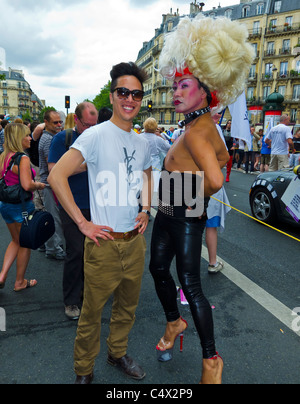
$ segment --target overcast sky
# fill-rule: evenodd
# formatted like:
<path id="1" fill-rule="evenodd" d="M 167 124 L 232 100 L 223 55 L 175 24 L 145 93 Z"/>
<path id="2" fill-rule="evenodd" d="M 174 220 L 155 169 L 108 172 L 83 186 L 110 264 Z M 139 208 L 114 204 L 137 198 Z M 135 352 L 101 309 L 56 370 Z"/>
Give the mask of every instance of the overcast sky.
<path id="1" fill-rule="evenodd" d="M 46 105 L 65 111 L 64 104 L 64 95 L 71 95 L 71 108 L 69 112 L 74 111 L 77 104 L 86 98 L 93 99 L 110 78 L 109 74 L 112 66 L 120 62 L 135 61 L 144 41 L 149 41 L 154 37 L 155 29 L 160 27 L 162 20 L 162 14 L 167 14 L 172 7 L 174 13 L 179 8 L 180 15 L 188 14 L 191 0 L 40 0 L 0 0 L 2 14 L 0 26 L 0 46 L 6 50 L 6 68 L 11 68 L 23 70 L 25 77 L 38 97 L 46 100 Z M 206 0 L 204 10 L 209 10 L 220 3 L 222 7 L 239 3 L 239 0 Z"/>

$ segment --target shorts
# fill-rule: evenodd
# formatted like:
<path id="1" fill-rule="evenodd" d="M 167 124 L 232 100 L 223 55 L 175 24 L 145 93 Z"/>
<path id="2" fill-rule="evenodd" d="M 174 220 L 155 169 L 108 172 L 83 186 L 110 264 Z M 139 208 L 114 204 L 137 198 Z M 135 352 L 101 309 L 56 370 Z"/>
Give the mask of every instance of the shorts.
<path id="1" fill-rule="evenodd" d="M 261 164 L 264 165 L 270 165 L 271 157 L 271 155 L 269 154 L 261 154 Z"/>
<path id="2" fill-rule="evenodd" d="M 220 227 L 221 223 L 221 217 L 217 216 L 213 217 L 212 218 L 207 220 L 206 223 L 206 228 L 216 228 Z"/>
<path id="3" fill-rule="evenodd" d="M 6 224 L 21 223 L 23 223 L 22 208 L 22 204 L 12 204 L 0 202 L 0 212 Z M 27 201 L 29 202 L 25 202 L 26 211 L 30 214 L 35 210 L 35 207 L 32 201 Z"/>

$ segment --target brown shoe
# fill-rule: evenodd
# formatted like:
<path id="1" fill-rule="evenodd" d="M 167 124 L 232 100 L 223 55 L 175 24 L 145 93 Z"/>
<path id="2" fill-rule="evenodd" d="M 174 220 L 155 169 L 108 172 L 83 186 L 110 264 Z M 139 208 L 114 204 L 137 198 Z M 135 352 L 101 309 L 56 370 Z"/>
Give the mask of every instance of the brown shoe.
<path id="1" fill-rule="evenodd" d="M 90 375 L 82 376 L 78 376 L 78 374 L 75 382 L 75 384 L 82 385 L 87 385 L 92 383 L 94 375 L 93 374 L 92 372 Z"/>
<path id="2" fill-rule="evenodd" d="M 127 375 L 131 378 L 137 380 L 142 380 L 146 375 L 146 374 L 142 368 L 131 358 L 127 355 L 124 356 L 118 359 L 113 358 L 112 356 L 108 354 L 108 356 L 107 363 L 111 365 L 119 368 Z"/>

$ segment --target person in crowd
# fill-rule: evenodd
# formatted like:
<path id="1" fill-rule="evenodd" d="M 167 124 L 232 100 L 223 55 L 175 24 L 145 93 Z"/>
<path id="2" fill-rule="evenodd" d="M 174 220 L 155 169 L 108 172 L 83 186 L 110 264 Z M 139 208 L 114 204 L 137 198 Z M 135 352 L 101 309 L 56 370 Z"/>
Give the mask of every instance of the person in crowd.
<path id="1" fill-rule="evenodd" d="M 240 139 L 237 139 L 237 144 L 238 150 L 237 148 L 236 155 L 237 167 L 238 171 L 243 171 L 243 169 L 242 168 L 244 163 L 245 147 L 246 144 L 244 140 Z"/>
<path id="2" fill-rule="evenodd" d="M 178 125 L 178 129 L 175 130 L 172 137 L 171 142 L 172 140 L 172 145 L 184 132 L 184 128 L 179 120 Z"/>
<path id="3" fill-rule="evenodd" d="M 148 143 L 150 151 L 152 163 L 153 188 L 153 193 L 157 195 L 160 176 L 162 165 L 161 159 L 161 155 L 165 156 L 170 148 L 172 146 L 168 142 L 160 137 L 156 136 L 155 133 L 158 127 L 157 122 L 154 118 L 148 118 L 144 123 L 144 128 L 145 132 L 142 135 Z M 154 201 L 155 206 L 157 206 Z"/>
<path id="4" fill-rule="evenodd" d="M 145 376 L 145 372 L 139 364 L 127 354 L 129 334 L 135 320 L 135 313 L 138 303 L 144 267 L 146 244 L 143 234 L 147 227 L 149 219 L 151 198 L 151 157 L 147 141 L 132 130 L 132 122 L 140 110 L 143 97 L 143 84 L 147 77 L 145 72 L 133 63 L 116 64 L 111 71 L 111 89 L 110 100 L 113 107 L 113 115 L 110 120 L 87 130 L 78 138 L 71 148 L 53 168 L 48 179 L 64 209 L 86 237 L 84 269 L 85 279 L 83 305 L 78 325 L 74 351 L 75 360 L 76 384 L 90 384 L 93 379 L 94 363 L 100 349 L 101 317 L 103 308 L 110 296 L 114 296 L 108 341 L 108 364 L 119 368 L 130 377 L 141 381 Z M 87 163 L 91 212 L 91 222 L 87 221 L 76 204 L 68 183 L 68 178 L 81 168 L 83 162 Z M 141 200 L 137 199 L 142 187 Z M 143 207 L 139 214 L 139 201 Z"/>
<path id="5" fill-rule="evenodd" d="M 271 147 L 271 160 L 270 164 L 269 171 L 276 171 L 285 168 L 289 167 L 289 148 L 294 149 L 294 145 L 292 140 L 293 136 L 292 135 L 291 130 L 288 126 L 290 122 L 290 116 L 285 114 L 280 117 L 280 123 L 271 129 L 265 138 L 265 142 Z"/>
<path id="6" fill-rule="evenodd" d="M 173 81 L 173 100 L 177 113 L 185 113 L 185 132 L 167 153 L 160 183 L 159 209 L 155 221 L 152 236 L 150 270 L 154 280 L 157 293 L 167 318 L 167 326 L 164 334 L 156 348 L 159 361 L 167 361 L 171 359 L 176 338 L 186 330 L 188 324 L 181 318 L 177 304 L 177 292 L 176 285 L 170 272 L 170 265 L 175 255 L 178 277 L 192 313 L 195 325 L 201 341 L 203 355 L 201 384 L 220 384 L 222 379 L 223 361 L 216 351 L 213 320 L 211 306 L 202 292 L 200 273 L 202 239 L 206 221 L 206 209 L 208 198 L 222 187 L 224 179 L 221 169 L 229 161 L 229 155 L 212 119 L 209 106 L 212 99 L 210 87 L 217 92 L 219 105 L 228 105 L 234 102 L 245 85 L 250 65 L 254 56 L 252 47 L 247 42 L 247 28 L 229 19 L 211 19 L 200 15 L 192 20 L 188 17 L 181 20 L 176 29 L 167 35 L 160 57 L 159 66 L 162 75 Z M 198 201 L 198 185 L 202 183 L 199 172 L 204 172 L 204 189 L 202 195 L 202 208 L 198 208 L 189 198 L 183 198 L 180 205 L 174 201 L 183 193 L 188 196 L 180 186 L 172 185 L 176 181 L 170 181 L 168 192 L 166 181 L 177 172 L 183 183 L 190 182 L 194 192 L 188 194 Z"/>
<path id="7" fill-rule="evenodd" d="M 5 142 L 4 136 L 4 132 L 6 125 L 10 124 L 9 123 L 8 121 L 3 119 L 0 124 L 0 155 L 4 150 L 4 140 Z"/>
<path id="8" fill-rule="evenodd" d="M 134 131 L 138 134 L 142 133 L 141 132 L 141 126 L 139 124 L 135 124 L 137 125 L 134 125 Z"/>
<path id="9" fill-rule="evenodd" d="M 255 153 L 253 150 L 253 146 L 254 142 L 253 142 L 255 131 L 255 127 L 252 125 L 250 128 L 251 141 L 251 145 L 250 150 L 247 144 L 245 146 L 245 173 L 248 174 L 249 170 L 249 163 L 250 165 L 250 174 L 253 174 L 254 172 Z"/>
<path id="10" fill-rule="evenodd" d="M 64 243 L 64 240 L 61 221 L 58 206 L 53 192 L 47 181 L 48 176 L 49 176 L 48 161 L 50 146 L 54 136 L 61 131 L 63 122 L 58 112 L 50 110 L 45 112 L 44 118 L 45 128 L 39 142 L 39 167 L 41 182 L 45 184 L 46 186 L 43 193 L 45 210 L 52 214 L 55 222 L 55 234 L 45 243 L 46 253 L 46 259 L 64 260 L 65 256 L 65 253 L 62 247 Z"/>
<path id="11" fill-rule="evenodd" d="M 258 167 L 259 167 L 260 162 L 261 146 L 261 142 L 263 135 L 263 129 L 259 129 L 258 132 L 255 132 L 254 130 L 253 139 L 253 143 L 254 161 L 254 171 L 259 171 Z"/>
<path id="12" fill-rule="evenodd" d="M 265 139 L 265 134 L 262 138 L 261 143 L 261 154 L 260 171 L 261 173 L 270 171 L 269 170 L 269 167 L 271 159 L 271 149 L 270 145 L 266 144 Z"/>
<path id="13" fill-rule="evenodd" d="M 226 176 L 226 182 L 229 182 L 230 180 L 230 176 L 232 168 L 233 163 L 234 145 L 234 140 L 231 135 L 231 120 L 228 120 L 224 129 L 223 134 L 230 157 L 230 158 L 226 166 L 227 175 Z"/>
<path id="14" fill-rule="evenodd" d="M 171 138 L 166 132 L 164 127 L 161 127 L 159 128 L 161 136 L 164 140 L 167 140 L 171 145 Z"/>
<path id="15" fill-rule="evenodd" d="M 111 119 L 113 113 L 111 109 L 107 107 L 104 107 L 100 109 L 98 115 L 98 119 L 97 123 L 99 124 L 108 121 L 110 119 Z"/>
<path id="16" fill-rule="evenodd" d="M 168 131 L 167 130 L 167 134 L 170 138 L 170 142 L 173 143 L 172 140 L 174 133 L 175 129 L 174 127 L 170 127 Z"/>
<path id="17" fill-rule="evenodd" d="M 64 263 L 63 286 L 63 296 L 66 316 L 73 321 L 79 319 L 82 303 L 84 284 L 83 262 L 84 252 L 84 244 L 85 238 L 78 228 L 76 224 L 64 210 L 59 205 L 59 211 L 66 244 L 66 255 Z M 50 148 L 48 160 L 49 174 L 55 165 L 63 155 L 85 130 L 97 124 L 98 112 L 94 105 L 89 102 L 83 102 L 77 106 L 73 117 L 75 126 L 70 134 L 65 130 L 57 134 L 53 139 Z M 88 179 L 87 172 L 85 171 L 69 178 L 69 184 L 75 201 L 86 220 L 91 221 L 90 213 L 89 198 Z"/>
<path id="18" fill-rule="evenodd" d="M 76 115 L 73 113 L 69 113 L 66 118 L 65 124 L 64 127 L 65 131 L 67 129 L 73 129 L 75 126 L 76 125 L 74 117 Z"/>
<path id="19" fill-rule="evenodd" d="M 12 157 L 19 152 L 23 152 L 30 147 L 31 138 L 29 128 L 22 124 L 12 123 L 5 127 L 5 134 L 4 151 L 0 157 L 0 166 L 1 178 L 6 172 L 5 181 L 8 186 L 19 184 L 19 173 L 21 185 L 25 191 L 33 192 L 38 189 L 41 190 L 45 188 L 45 184 L 38 182 L 34 182 L 33 177 L 35 173 L 31 168 L 29 159 L 26 155 L 22 156 L 19 165 L 12 164 Z M 16 259 L 17 261 L 16 279 L 14 287 L 14 292 L 19 292 L 25 289 L 33 287 L 37 285 L 36 279 L 26 281 L 25 276 L 31 253 L 30 249 L 20 247 L 19 238 L 21 228 L 23 220 L 22 211 L 23 211 L 22 204 L 12 204 L 0 202 L 0 212 L 6 224 L 11 236 L 11 241 L 6 251 L 0 276 L 0 289 L 3 289 L 10 269 Z M 25 202 L 28 213 L 31 214 L 35 208 L 32 201 Z"/>
<path id="20" fill-rule="evenodd" d="M 229 205 L 229 201 L 224 187 L 224 185 L 218 192 L 211 197 L 208 206 L 207 211 L 206 234 L 205 235 L 209 258 L 208 269 L 208 273 L 213 274 L 220 272 L 224 268 L 224 264 L 222 261 L 218 261 L 217 256 L 218 234 L 218 229 L 224 232 L 225 224 L 225 218 L 230 209 L 227 205 Z M 212 112 L 212 118 L 215 123 L 220 136 L 224 143 L 226 146 L 226 144 L 221 128 L 218 123 L 221 117 L 221 114 Z M 220 203 L 222 202 L 226 204 Z"/>
<path id="21" fill-rule="evenodd" d="M 300 163 L 300 128 L 298 128 L 295 133 L 293 137 L 294 150 L 290 150 L 290 167 L 294 167 L 299 165 Z"/>

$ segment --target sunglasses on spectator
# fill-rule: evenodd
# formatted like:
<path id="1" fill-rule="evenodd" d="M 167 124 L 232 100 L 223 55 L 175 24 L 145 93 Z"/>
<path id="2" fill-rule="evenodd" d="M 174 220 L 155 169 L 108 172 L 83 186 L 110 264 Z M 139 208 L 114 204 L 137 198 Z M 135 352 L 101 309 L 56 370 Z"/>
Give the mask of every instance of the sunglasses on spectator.
<path id="1" fill-rule="evenodd" d="M 136 90 L 130 91 L 129 89 L 122 87 L 121 88 L 117 88 L 113 90 L 113 94 L 116 91 L 119 99 L 128 99 L 130 95 L 131 94 L 134 101 L 142 101 L 142 100 L 144 96 L 144 91 L 140 90 Z"/>
<path id="2" fill-rule="evenodd" d="M 52 123 L 55 125 L 61 124 L 62 126 L 63 122 L 64 121 L 59 120 L 61 121 L 53 121 Z"/>

